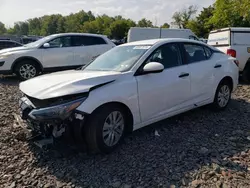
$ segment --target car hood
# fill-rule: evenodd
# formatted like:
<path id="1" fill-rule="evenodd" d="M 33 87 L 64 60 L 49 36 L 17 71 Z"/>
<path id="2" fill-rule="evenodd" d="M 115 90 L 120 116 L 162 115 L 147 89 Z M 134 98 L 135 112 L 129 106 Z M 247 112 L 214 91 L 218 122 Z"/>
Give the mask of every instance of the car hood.
<path id="1" fill-rule="evenodd" d="M 0 54 L 8 53 L 12 53 L 13 52 L 26 50 L 33 49 L 33 47 L 25 47 L 24 46 L 20 47 L 9 48 L 1 50 L 0 49 Z"/>
<path id="2" fill-rule="evenodd" d="M 46 99 L 58 97 L 68 95 L 81 93 L 88 92 L 92 88 L 96 86 L 111 82 L 117 79 L 122 73 L 117 72 L 105 71 L 94 71 L 72 70 L 69 71 L 65 71 L 44 75 L 25 81 L 20 83 L 19 87 L 22 92 L 27 95 L 34 98 L 41 99 Z"/>

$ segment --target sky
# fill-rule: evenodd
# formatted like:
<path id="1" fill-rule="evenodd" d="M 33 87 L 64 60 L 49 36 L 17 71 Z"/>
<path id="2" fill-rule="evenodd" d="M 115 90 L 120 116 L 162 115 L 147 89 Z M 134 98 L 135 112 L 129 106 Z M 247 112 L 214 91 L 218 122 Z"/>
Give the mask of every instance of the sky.
<path id="1" fill-rule="evenodd" d="M 66 15 L 77 12 L 81 10 L 88 11 L 90 10 L 96 15 L 106 14 L 110 16 L 121 15 L 126 18 L 130 18 L 137 21 L 144 17 L 152 21 L 154 24 L 159 25 L 166 22 L 170 24 L 173 13 L 186 7 L 190 5 L 194 5 L 198 6 L 199 10 L 212 4 L 216 0 L 0 0 L 0 21 L 4 23 L 8 27 L 13 26 L 14 22 L 20 21 L 24 21 L 30 18 L 39 17 L 44 15 L 53 14 L 59 14 Z"/>

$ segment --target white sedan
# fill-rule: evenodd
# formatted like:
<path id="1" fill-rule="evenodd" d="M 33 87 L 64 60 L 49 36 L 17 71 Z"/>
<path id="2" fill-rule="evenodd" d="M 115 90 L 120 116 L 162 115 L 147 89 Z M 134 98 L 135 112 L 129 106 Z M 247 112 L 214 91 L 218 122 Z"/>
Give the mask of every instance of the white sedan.
<path id="1" fill-rule="evenodd" d="M 238 85 L 238 61 L 224 54 L 216 49 L 201 42 L 185 39 L 159 39 L 155 40 L 139 41 L 118 46 L 103 54 L 81 69 L 43 75 L 21 83 L 20 88 L 24 95 L 20 100 L 20 106 L 22 110 L 22 116 L 33 130 L 49 137 L 58 137 L 69 134 L 79 143 L 85 141 L 89 151 L 109 153 L 116 148 L 127 133 L 164 119 L 201 106 L 211 104 L 215 109 L 220 110 L 226 108 L 231 98 L 231 93 Z"/>

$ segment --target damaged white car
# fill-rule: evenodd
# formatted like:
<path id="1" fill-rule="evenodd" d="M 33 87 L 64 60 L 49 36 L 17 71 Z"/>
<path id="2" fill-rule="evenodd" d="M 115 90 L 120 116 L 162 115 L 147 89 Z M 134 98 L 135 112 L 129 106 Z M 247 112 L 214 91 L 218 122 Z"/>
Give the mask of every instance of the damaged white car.
<path id="1" fill-rule="evenodd" d="M 63 135 L 70 135 L 80 142 L 86 142 L 87 148 L 91 151 L 108 153 L 112 151 L 121 141 L 126 134 L 140 128 L 172 116 L 210 103 L 217 109 L 224 109 L 229 103 L 232 91 L 238 86 L 238 61 L 203 43 L 184 39 L 159 39 L 157 40 L 139 41 L 118 46 L 98 57 L 82 69 L 54 73 L 37 77 L 21 83 L 20 88 L 24 95 L 19 102 L 22 113 L 22 117 L 33 130 L 47 137 L 59 137 Z"/>

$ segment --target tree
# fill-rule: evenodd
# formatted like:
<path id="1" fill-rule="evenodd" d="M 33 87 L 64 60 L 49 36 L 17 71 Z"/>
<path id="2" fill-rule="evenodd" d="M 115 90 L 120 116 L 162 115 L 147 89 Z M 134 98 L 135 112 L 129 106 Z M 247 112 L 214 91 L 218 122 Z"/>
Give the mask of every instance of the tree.
<path id="1" fill-rule="evenodd" d="M 15 24 L 14 22 L 14 27 L 13 29 L 15 34 L 20 35 L 28 35 L 29 31 L 29 26 L 28 22 L 16 22 Z"/>
<path id="2" fill-rule="evenodd" d="M 151 21 L 144 18 L 140 20 L 139 20 L 137 24 L 138 27 L 154 27 Z"/>
<path id="3" fill-rule="evenodd" d="M 121 19 L 119 19 L 115 21 L 111 24 L 110 28 L 111 36 L 109 37 L 116 39 L 123 39 L 127 34 L 130 27 L 133 27 L 137 24 L 131 20 Z"/>
<path id="4" fill-rule="evenodd" d="M 53 34 L 58 33 L 59 23 L 60 19 L 62 19 L 62 15 L 59 14 L 47 16 L 42 17 L 43 22 L 42 20 L 41 33 L 41 35 L 46 36 L 44 35 L 49 35 Z M 64 28 L 59 28 L 62 29 Z"/>
<path id="5" fill-rule="evenodd" d="M 213 24 L 216 29 L 227 27 L 249 27 L 250 25 L 250 16 L 249 12 L 250 6 L 249 0 L 217 0 L 215 3 L 215 8 L 214 13 L 210 21 L 210 24 Z M 241 11 L 245 11 L 244 13 Z"/>
<path id="6" fill-rule="evenodd" d="M 82 10 L 82 11 L 79 12 L 74 14 L 70 14 L 69 16 L 66 16 L 65 21 L 65 32 L 79 32 L 82 28 L 85 22 L 89 21 L 93 21 L 95 18 L 91 11 L 90 11 L 86 13 L 86 12 Z"/>
<path id="7" fill-rule="evenodd" d="M 203 8 L 203 9 L 200 13 L 196 18 L 189 21 L 187 25 L 187 28 L 191 29 L 196 35 L 203 38 L 207 38 L 210 31 L 214 29 L 214 28 L 213 24 L 210 24 L 209 22 L 213 15 L 214 9 L 214 7 L 212 6 L 207 7 L 209 8 Z"/>
<path id="8" fill-rule="evenodd" d="M 162 28 L 170 28 L 170 25 L 168 23 L 164 23 L 161 27 Z"/>
<path id="9" fill-rule="evenodd" d="M 198 9 L 197 8 L 196 6 L 192 5 L 187 8 L 185 8 L 182 10 L 177 12 L 176 11 L 172 17 L 173 21 L 171 24 L 176 26 L 181 29 L 183 28 L 183 29 L 187 28 L 187 25 L 188 23 L 196 13 Z"/>
<path id="10" fill-rule="evenodd" d="M 62 17 L 62 16 L 58 18 L 57 25 L 57 31 L 56 29 L 57 33 L 65 33 L 66 29 L 65 26 L 65 20 L 66 22 L 65 17 Z"/>
<path id="11" fill-rule="evenodd" d="M 41 28 L 42 22 L 41 24 L 42 20 L 39 18 L 32 18 L 34 19 L 30 19 L 28 20 L 29 26 L 29 34 L 34 35 L 40 35 L 41 33 Z"/>
<path id="12" fill-rule="evenodd" d="M 6 30 L 5 26 L 1 21 L 0 24 L 0 34 L 5 34 L 7 30 Z"/>
<path id="13" fill-rule="evenodd" d="M 103 34 L 109 36 L 111 35 L 110 30 L 110 26 L 115 20 L 115 19 L 104 14 L 105 15 L 98 16 L 94 19 L 96 20 L 84 22 L 83 26 L 81 30 L 83 32 L 90 33 Z"/>

